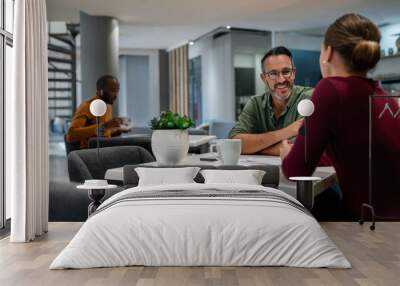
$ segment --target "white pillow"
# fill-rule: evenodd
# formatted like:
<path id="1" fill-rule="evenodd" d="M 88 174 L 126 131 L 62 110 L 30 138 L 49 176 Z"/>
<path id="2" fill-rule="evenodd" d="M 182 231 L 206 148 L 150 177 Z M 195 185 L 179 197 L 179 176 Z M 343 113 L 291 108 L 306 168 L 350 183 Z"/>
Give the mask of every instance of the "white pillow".
<path id="1" fill-rule="evenodd" d="M 211 170 L 203 170 L 200 172 L 204 178 L 206 184 L 211 183 L 229 183 L 242 184 L 257 185 L 261 185 L 264 176 L 266 172 L 261 170 L 215 170 L 209 169 Z"/>
<path id="2" fill-rule="evenodd" d="M 171 168 L 151 168 L 139 167 L 134 169 L 138 175 L 139 179 L 138 186 L 159 185 L 172 184 L 176 184 L 195 183 L 194 179 L 198 173 L 200 169 L 199 167 L 193 167 Z"/>

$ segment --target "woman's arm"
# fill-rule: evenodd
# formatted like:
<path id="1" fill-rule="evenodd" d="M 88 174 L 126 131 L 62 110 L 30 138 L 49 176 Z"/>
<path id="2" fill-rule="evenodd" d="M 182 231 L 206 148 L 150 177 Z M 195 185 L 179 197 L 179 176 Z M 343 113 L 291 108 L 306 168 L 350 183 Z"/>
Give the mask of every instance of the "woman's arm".
<path id="1" fill-rule="evenodd" d="M 336 127 L 337 117 L 340 113 L 337 94 L 335 89 L 328 79 L 322 79 L 319 83 L 316 88 L 311 99 L 314 103 L 315 109 L 314 113 L 307 119 L 307 161 L 305 157 L 305 148 L 304 125 L 299 133 L 294 144 L 289 153 L 282 161 L 282 168 L 283 172 L 286 177 L 297 176 L 307 176 L 312 175 L 328 143 L 333 140 L 333 132 Z"/>

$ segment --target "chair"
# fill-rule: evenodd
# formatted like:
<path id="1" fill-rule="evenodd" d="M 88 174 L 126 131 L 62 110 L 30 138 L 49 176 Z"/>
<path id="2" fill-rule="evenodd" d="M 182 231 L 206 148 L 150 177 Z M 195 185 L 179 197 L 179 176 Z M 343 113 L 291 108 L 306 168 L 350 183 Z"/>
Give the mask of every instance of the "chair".
<path id="1" fill-rule="evenodd" d="M 67 138 L 67 134 L 64 134 L 64 141 L 66 149 L 66 155 L 68 156 L 69 153 L 76 150 L 80 150 L 80 142 L 78 141 L 70 143 L 68 142 L 67 141 L 66 136 Z"/>
<path id="2" fill-rule="evenodd" d="M 208 135 L 208 131 L 200 128 L 189 128 L 188 130 L 188 134 L 191 135 Z"/>
<path id="3" fill-rule="evenodd" d="M 90 202 L 87 192 L 76 190 L 76 186 L 88 179 L 103 179 L 107 168 L 114 168 L 123 166 L 127 164 L 139 164 L 154 161 L 153 156 L 143 148 L 135 146 L 121 146 L 117 147 L 100 148 L 100 153 L 99 160 L 97 160 L 97 149 L 84 149 L 71 152 L 68 156 L 68 169 L 69 177 L 71 182 L 61 181 L 51 181 L 49 186 L 50 190 L 49 195 L 49 221 L 85 221 L 87 217 L 88 206 Z M 104 200 L 118 192 L 122 191 L 124 187 L 107 190 Z M 115 183 L 121 185 L 121 182 L 110 182 Z"/>
<path id="4" fill-rule="evenodd" d="M 151 154 L 152 154 L 151 142 L 151 135 L 149 134 L 150 135 L 143 134 L 142 136 L 128 137 L 116 137 L 108 138 L 100 137 L 99 140 L 99 147 L 105 147 L 126 146 L 137 146 L 141 147 L 145 149 Z M 94 137 L 89 139 L 88 143 L 88 147 L 91 148 L 96 148 L 97 146 L 97 139 L 98 138 Z"/>
<path id="5" fill-rule="evenodd" d="M 84 149 L 71 152 L 68 156 L 68 169 L 70 181 L 83 183 L 86 179 L 104 179 L 104 176 L 107 169 L 121 167 L 130 164 L 140 164 L 154 161 L 154 157 L 149 152 L 143 148 L 138 146 L 116 146 L 112 147 L 99 148 L 99 158 L 97 158 L 97 149 Z"/>
<path id="6" fill-rule="evenodd" d="M 224 121 L 210 121 L 209 126 L 209 134 L 217 136 L 217 139 L 223 139 L 228 137 L 230 130 L 234 127 L 235 123 L 236 122 Z"/>

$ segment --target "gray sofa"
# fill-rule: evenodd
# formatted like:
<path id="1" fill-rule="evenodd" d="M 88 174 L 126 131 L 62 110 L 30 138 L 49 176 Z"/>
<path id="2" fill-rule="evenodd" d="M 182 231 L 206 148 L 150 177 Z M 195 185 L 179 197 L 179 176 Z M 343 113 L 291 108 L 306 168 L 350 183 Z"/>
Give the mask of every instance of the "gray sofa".
<path id="1" fill-rule="evenodd" d="M 73 151 L 68 155 L 68 170 L 70 182 L 64 181 L 51 181 L 49 186 L 50 190 L 49 197 L 49 221 L 85 221 L 87 218 L 87 209 L 90 202 L 87 191 L 76 189 L 76 186 L 88 179 L 103 179 L 106 169 L 120 167 L 129 164 L 139 164 L 154 161 L 153 156 L 143 148 L 136 146 L 120 146 L 116 147 L 99 148 L 99 161 L 97 158 L 97 149 L 88 149 Z M 115 189 L 107 190 L 104 199 L 106 199 L 112 195 L 124 189 L 122 185 Z M 108 182 L 121 185 L 121 182 Z"/>
<path id="2" fill-rule="evenodd" d="M 83 183 L 86 179 L 103 179 L 107 169 L 120 167 L 131 164 L 140 164 L 155 161 L 154 157 L 146 150 L 139 146 L 115 146 L 113 147 L 109 147 L 99 148 L 99 157 L 97 157 L 97 148 L 73 151 L 68 156 L 68 170 L 70 181 Z"/>

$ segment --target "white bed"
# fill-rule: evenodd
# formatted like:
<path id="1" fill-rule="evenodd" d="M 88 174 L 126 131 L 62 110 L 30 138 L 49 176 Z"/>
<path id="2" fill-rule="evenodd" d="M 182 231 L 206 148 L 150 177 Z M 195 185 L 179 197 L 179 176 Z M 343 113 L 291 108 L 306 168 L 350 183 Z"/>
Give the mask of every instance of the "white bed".
<path id="1" fill-rule="evenodd" d="M 193 184 L 135 187 L 119 193 L 110 198 L 99 207 L 98 212 L 87 220 L 69 244 L 51 264 L 50 269 L 106 267 L 135 265 L 160 266 L 278 266 L 350 268 L 350 264 L 342 253 L 330 239 L 315 219 L 300 207 L 300 203 L 288 195 L 278 190 L 261 186 L 230 184 Z M 240 192 L 241 196 L 204 196 L 198 197 L 184 196 L 120 199 L 131 196 L 147 194 L 143 192 L 162 192 L 175 190 L 201 193 L 214 192 Z M 272 199 L 267 199 L 251 196 L 252 192 L 262 191 Z"/>

